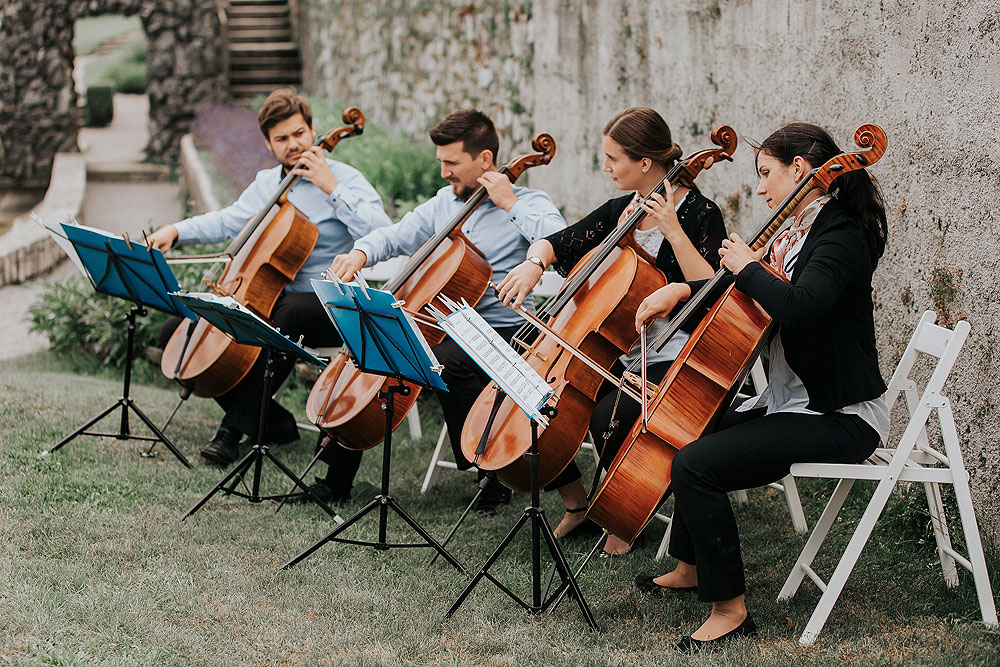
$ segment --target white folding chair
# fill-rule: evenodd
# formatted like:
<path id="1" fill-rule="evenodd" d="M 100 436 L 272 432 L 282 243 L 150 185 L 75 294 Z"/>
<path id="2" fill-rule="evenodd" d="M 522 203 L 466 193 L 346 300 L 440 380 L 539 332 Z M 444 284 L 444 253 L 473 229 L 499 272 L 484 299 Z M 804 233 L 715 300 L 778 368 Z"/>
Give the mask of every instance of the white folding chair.
<path id="1" fill-rule="evenodd" d="M 972 573 L 984 623 L 997 626 L 997 617 L 969 486 L 950 403 L 942 389 L 970 330 L 969 323 L 961 321 L 951 330 L 934 324 L 936 314 L 927 310 L 920 320 L 889 384 L 887 398 L 891 409 L 901 392 L 905 395 L 909 419 L 905 429 L 895 448 L 880 448 L 865 462 L 857 464 L 812 463 L 794 464 L 791 469 L 792 476 L 840 479 L 836 488 L 778 596 L 779 600 L 792 598 L 807 575 L 823 593 L 800 638 L 800 644 L 809 645 L 817 638 L 887 503 L 890 494 L 898 482 L 921 482 L 924 486 L 945 583 L 950 587 L 958 585 L 957 562 Z M 878 481 L 877 487 L 828 583 L 823 582 L 811 565 L 856 479 Z M 957 553 L 952 547 L 939 488 L 940 484 L 953 484 L 969 559 Z M 921 394 L 910 374 L 919 353 L 937 359 L 937 363 Z M 927 432 L 928 419 L 936 412 L 944 453 L 930 445 Z"/>

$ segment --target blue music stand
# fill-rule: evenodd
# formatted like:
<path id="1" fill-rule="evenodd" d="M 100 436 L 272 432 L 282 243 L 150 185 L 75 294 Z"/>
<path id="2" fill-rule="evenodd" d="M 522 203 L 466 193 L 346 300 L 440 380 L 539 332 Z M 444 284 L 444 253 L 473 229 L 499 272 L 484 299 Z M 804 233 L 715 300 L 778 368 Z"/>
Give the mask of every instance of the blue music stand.
<path id="1" fill-rule="evenodd" d="M 151 448 L 142 456 L 152 456 L 152 448 L 161 441 L 181 463 L 191 469 L 191 464 L 138 407 L 130 396 L 130 385 L 134 353 L 135 324 L 137 316 L 145 316 L 147 307 L 196 320 L 198 316 L 189 309 L 177 305 L 168 294 L 179 289 L 176 279 L 160 251 L 113 235 L 105 231 L 79 225 L 62 224 L 65 237 L 71 244 L 96 291 L 121 298 L 134 303 L 127 318 L 126 361 L 122 396 L 114 403 L 47 451 L 43 455 L 53 453 L 78 436 L 83 435 L 152 442 Z M 118 433 L 104 433 L 87 431 L 90 427 L 118 408 L 122 408 Z M 131 409 L 156 437 L 135 435 L 130 432 L 128 416 Z"/>
<path id="2" fill-rule="evenodd" d="M 181 517 L 182 521 L 192 515 L 219 491 L 244 498 L 254 503 L 284 500 L 289 494 L 260 495 L 260 480 L 264 460 L 268 460 L 334 519 L 339 521 L 340 517 L 314 494 L 293 472 L 271 453 L 264 441 L 265 426 L 273 376 L 273 354 L 288 358 L 295 357 L 317 366 L 325 366 L 326 362 L 311 351 L 285 336 L 265 321 L 244 307 L 231 297 L 220 297 L 207 293 L 185 293 L 175 292 L 170 295 L 178 305 L 188 308 L 240 344 L 262 347 L 266 355 L 264 383 L 256 442 L 249 451 L 209 492 Z M 244 476 L 252 465 L 254 469 L 252 483 L 248 487 Z M 238 483 L 243 485 L 243 491 L 237 490 Z"/>
<path id="3" fill-rule="evenodd" d="M 394 394 L 408 395 L 410 389 L 403 380 L 428 388 L 448 390 L 439 375 L 442 368 L 436 361 L 429 347 L 403 306 L 390 292 L 368 288 L 359 274 L 357 283 L 312 280 L 313 288 L 333 322 L 359 370 L 396 379 L 398 383 L 388 385 L 387 390 L 377 394 L 383 401 L 385 423 L 380 492 L 365 506 L 319 541 L 283 565 L 282 569 L 290 568 L 330 541 L 374 547 L 379 550 L 394 548 L 432 547 L 461 573 L 465 572 L 460 563 L 436 540 L 412 518 L 407 514 L 389 492 Z M 373 542 L 345 539 L 338 536 L 376 508 L 379 512 L 378 540 Z M 387 525 L 389 508 L 402 518 L 424 541 L 417 543 L 391 543 L 387 541 Z"/>

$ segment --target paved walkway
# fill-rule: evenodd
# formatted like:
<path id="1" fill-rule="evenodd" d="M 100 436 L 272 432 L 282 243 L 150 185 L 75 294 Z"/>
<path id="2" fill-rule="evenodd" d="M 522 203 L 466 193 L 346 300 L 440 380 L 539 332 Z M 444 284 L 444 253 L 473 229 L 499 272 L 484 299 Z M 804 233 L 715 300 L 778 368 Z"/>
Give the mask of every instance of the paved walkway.
<path id="1" fill-rule="evenodd" d="M 114 119 L 107 129 L 84 128 L 80 131 L 79 142 L 88 164 L 87 190 L 81 213 L 81 223 L 115 232 L 128 232 L 132 238 L 142 238 L 142 232 L 180 219 L 183 214 L 182 192 L 178 184 L 162 180 L 163 172 L 142 163 L 145 158 L 143 150 L 148 140 L 148 99 L 142 95 L 116 95 Z M 47 348 L 48 342 L 44 337 L 28 332 L 27 309 L 44 289 L 43 281 L 64 279 L 76 272 L 68 261 L 58 266 L 50 275 L 24 284 L 0 288 L 0 342 L 0 359 L 9 358 Z"/>

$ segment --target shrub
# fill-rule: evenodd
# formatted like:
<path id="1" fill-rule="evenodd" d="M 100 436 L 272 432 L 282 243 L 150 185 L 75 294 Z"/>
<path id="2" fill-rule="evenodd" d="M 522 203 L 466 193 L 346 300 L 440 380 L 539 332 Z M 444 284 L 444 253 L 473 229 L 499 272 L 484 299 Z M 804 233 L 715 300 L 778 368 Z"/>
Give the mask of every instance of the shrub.
<path id="1" fill-rule="evenodd" d="M 146 88 L 146 63 L 124 62 L 111 67 L 106 71 L 105 75 L 114 85 L 117 92 L 131 94 L 141 94 L 145 92 Z"/>
<path id="2" fill-rule="evenodd" d="M 89 127 L 105 127 L 110 124 L 113 118 L 113 100 L 114 90 L 111 85 L 93 85 L 88 87 L 86 91 L 85 124 Z"/>
<path id="3" fill-rule="evenodd" d="M 143 94 L 146 89 L 146 61 L 147 45 L 144 39 L 131 48 L 124 61 L 110 67 L 105 73 L 105 77 L 114 83 L 117 92 L 133 94 Z"/>
<path id="4" fill-rule="evenodd" d="M 76 358 L 96 359 L 105 366 L 122 368 L 126 360 L 126 318 L 131 308 L 131 302 L 96 292 L 88 280 L 80 275 L 63 281 L 51 283 L 28 309 L 31 320 L 30 330 L 46 335 L 54 352 Z M 144 346 L 156 344 L 160 329 L 168 316 L 164 313 L 150 309 L 146 316 L 137 318 L 135 356 L 142 357 Z M 193 291 L 205 290 L 200 280 L 208 265 L 200 264 L 185 264 L 172 267 L 180 285 L 184 288 Z M 216 252 L 218 247 L 191 246 L 180 249 L 185 254 Z"/>

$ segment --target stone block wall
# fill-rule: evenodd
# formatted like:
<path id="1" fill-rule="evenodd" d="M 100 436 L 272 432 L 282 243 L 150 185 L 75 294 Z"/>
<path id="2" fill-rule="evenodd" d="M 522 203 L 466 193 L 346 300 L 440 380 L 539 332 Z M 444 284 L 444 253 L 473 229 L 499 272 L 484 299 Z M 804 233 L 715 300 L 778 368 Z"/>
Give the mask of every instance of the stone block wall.
<path id="1" fill-rule="evenodd" d="M 152 159 L 172 161 L 178 157 L 181 138 L 197 104 L 223 100 L 227 85 L 219 56 L 217 3 L 197 0 L 4 0 L 0 18 L 0 182 L 46 185 L 56 152 L 77 150 L 76 137 L 81 120 L 72 74 L 74 21 L 79 18 L 109 13 L 140 16 L 149 41 L 147 57 L 150 107 L 150 140 L 147 150 Z"/>
<path id="2" fill-rule="evenodd" d="M 877 328 L 884 374 L 888 377 L 923 309 L 936 309 L 947 324 L 967 317 L 973 330 L 949 384 L 983 532 L 988 542 L 1000 547 L 1000 316 L 1000 254 L 998 248 L 1000 193 L 1000 144 L 992 131 L 1000 112 L 1000 19 L 994 0 L 970 0 L 959 4 L 920 0 L 680 0 L 664 3 L 635 0 L 536 0 L 529 2 L 295 0 L 310 92 L 360 106 L 373 119 L 420 135 L 446 111 L 473 104 L 492 114 L 509 142 L 524 142 L 534 130 L 553 133 L 559 146 L 553 164 L 528 172 L 531 185 L 546 189 L 571 220 L 617 193 L 600 169 L 600 127 L 624 106 L 649 103 L 664 115 L 686 153 L 707 147 L 710 128 L 721 121 L 733 126 L 741 138 L 761 139 L 784 121 L 807 120 L 827 127 L 845 150 L 859 124 L 877 122 L 888 132 L 889 151 L 872 172 L 882 183 L 890 215 L 890 241 L 876 276 Z M 723 207 L 730 229 L 748 235 L 768 214 L 763 203 L 756 200 L 753 155 L 744 142 L 733 164 L 719 165 L 699 178 L 700 187 Z"/>

